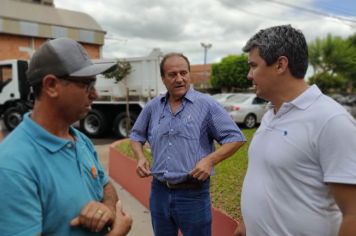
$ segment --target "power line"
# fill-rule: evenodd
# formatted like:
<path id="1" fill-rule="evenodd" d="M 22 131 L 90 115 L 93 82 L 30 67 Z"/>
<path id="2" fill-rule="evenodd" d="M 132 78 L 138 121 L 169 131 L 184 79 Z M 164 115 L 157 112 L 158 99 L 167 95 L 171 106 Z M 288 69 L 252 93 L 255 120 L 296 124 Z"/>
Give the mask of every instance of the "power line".
<path id="1" fill-rule="evenodd" d="M 349 19 L 349 18 L 332 15 L 324 13 L 320 11 L 315 10 L 290 4 L 281 2 L 274 0 L 258 0 L 260 1 L 264 1 L 269 3 L 276 4 L 282 7 L 286 7 L 299 10 L 304 11 L 311 14 L 323 17 L 327 17 L 342 23 L 352 27 L 354 27 L 356 23 L 356 20 Z M 247 14 L 252 15 L 266 19 L 273 20 L 280 20 L 278 17 L 278 19 L 259 13 L 253 12 L 241 7 L 242 6 L 235 6 L 235 9 L 239 11 L 243 12 Z M 249 2 L 250 5 L 254 3 Z"/>
<path id="2" fill-rule="evenodd" d="M 322 5 L 322 9 L 323 8 L 336 12 L 340 13 L 345 15 L 345 14 L 349 16 L 353 16 L 355 15 L 355 11 L 351 11 L 356 9 L 347 9 L 343 7 L 332 5 L 334 6 L 330 6 L 327 2 L 328 1 L 322 0 L 317 0 L 319 1 L 319 5 Z"/>
<path id="3" fill-rule="evenodd" d="M 356 22 L 356 20 L 351 19 L 339 16 L 328 14 L 325 13 L 317 10 L 312 9 L 294 5 L 289 3 L 282 2 L 275 0 L 263 0 L 261 1 L 271 2 L 284 6 L 291 8 L 296 9 L 314 14 L 315 15 L 332 18 L 342 21 L 345 23 L 350 23 L 355 24 Z"/>
<path id="4" fill-rule="evenodd" d="M 257 17 L 259 17 L 265 19 L 277 21 L 280 21 L 280 18 L 272 17 L 271 16 L 258 13 L 251 11 L 248 10 L 239 6 L 237 8 L 237 5 L 235 9 L 249 15 L 253 15 Z"/>

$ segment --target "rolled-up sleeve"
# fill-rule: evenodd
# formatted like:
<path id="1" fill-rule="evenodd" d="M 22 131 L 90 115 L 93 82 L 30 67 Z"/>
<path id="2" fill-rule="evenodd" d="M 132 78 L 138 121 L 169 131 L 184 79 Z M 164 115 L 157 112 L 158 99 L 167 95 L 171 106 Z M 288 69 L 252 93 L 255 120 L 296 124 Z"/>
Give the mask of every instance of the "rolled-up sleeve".
<path id="1" fill-rule="evenodd" d="M 130 139 L 133 141 L 135 141 L 139 142 L 143 144 L 146 142 L 147 138 L 148 127 L 151 115 L 151 109 L 149 104 L 147 104 L 143 110 L 142 110 L 133 127 L 130 135 Z"/>
<path id="2" fill-rule="evenodd" d="M 239 128 L 220 104 L 215 103 L 211 103 L 209 111 L 209 118 L 208 125 L 211 133 L 215 140 L 220 144 L 228 143 L 233 142 L 245 142 L 246 140 L 243 134 Z"/>

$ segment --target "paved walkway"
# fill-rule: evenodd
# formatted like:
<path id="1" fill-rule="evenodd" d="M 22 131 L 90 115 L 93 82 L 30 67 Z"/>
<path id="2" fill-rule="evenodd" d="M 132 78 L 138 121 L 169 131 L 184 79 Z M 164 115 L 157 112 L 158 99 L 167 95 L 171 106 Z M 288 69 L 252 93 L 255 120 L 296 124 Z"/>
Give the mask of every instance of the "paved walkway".
<path id="1" fill-rule="evenodd" d="M 123 204 L 124 211 L 128 212 L 133 218 L 133 226 L 128 236 L 153 236 L 153 232 L 151 224 L 151 220 L 149 210 L 146 208 L 139 202 L 129 193 L 123 189 L 120 185 L 113 181 L 118 194 Z M 110 144 L 99 144 L 101 145 L 96 145 L 96 149 L 98 153 L 100 160 L 107 171 L 108 167 L 109 147 Z M 101 143 L 96 140 L 93 140 L 94 143 Z"/>
<path id="2" fill-rule="evenodd" d="M 132 236 L 153 236 L 153 230 L 152 230 L 150 214 L 149 210 L 147 209 L 139 202 L 129 193 L 122 188 L 121 186 L 114 182 L 114 185 L 121 200 L 123 204 L 124 211 L 130 214 L 133 218 L 133 225 L 131 230 L 129 234 L 127 235 Z"/>

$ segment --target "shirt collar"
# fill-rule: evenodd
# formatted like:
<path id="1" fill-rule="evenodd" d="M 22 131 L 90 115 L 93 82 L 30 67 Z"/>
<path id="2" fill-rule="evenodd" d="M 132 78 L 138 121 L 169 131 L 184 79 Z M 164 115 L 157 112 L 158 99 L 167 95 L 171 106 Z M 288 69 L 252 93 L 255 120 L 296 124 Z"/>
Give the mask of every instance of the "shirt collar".
<path id="1" fill-rule="evenodd" d="M 300 95 L 296 98 L 290 102 L 292 104 L 300 109 L 304 110 L 306 109 L 314 103 L 314 101 L 322 95 L 322 93 L 319 88 L 315 85 L 312 85 Z"/>
<path id="2" fill-rule="evenodd" d="M 187 92 L 183 97 L 183 99 L 185 99 L 193 103 L 194 103 L 194 101 L 196 97 L 196 92 L 193 88 L 189 88 L 189 90 Z M 167 91 L 166 94 L 161 95 L 160 101 L 162 102 L 160 103 L 166 102 L 168 98 L 169 94 Z"/>
<path id="3" fill-rule="evenodd" d="M 50 133 L 33 120 L 30 117 L 30 113 L 28 113 L 24 115 L 24 118 L 22 122 L 23 122 L 26 127 L 25 131 L 31 136 L 33 140 L 44 148 L 50 151 L 51 152 L 56 152 L 58 151 L 66 145 L 72 141 L 68 140 L 65 139 L 61 138 L 60 138 Z M 75 136 L 77 136 L 75 131 L 71 126 L 70 128 L 70 132 Z"/>

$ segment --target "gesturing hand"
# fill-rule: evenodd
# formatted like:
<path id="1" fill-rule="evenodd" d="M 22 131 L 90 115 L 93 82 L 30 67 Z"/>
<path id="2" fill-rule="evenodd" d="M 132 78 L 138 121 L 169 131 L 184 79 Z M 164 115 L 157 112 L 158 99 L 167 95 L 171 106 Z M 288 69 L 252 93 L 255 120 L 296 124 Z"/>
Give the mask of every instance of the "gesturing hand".
<path id="1" fill-rule="evenodd" d="M 116 215 L 115 220 L 112 226 L 112 230 L 107 234 L 104 236 L 123 236 L 127 235 L 131 228 L 132 224 L 133 221 L 131 216 L 123 212 L 121 201 L 119 200 L 116 205 Z"/>
<path id="2" fill-rule="evenodd" d="M 234 232 L 234 236 L 246 236 L 246 231 L 245 226 L 243 222 L 238 221 L 237 224 L 237 226 Z"/>
<path id="3" fill-rule="evenodd" d="M 149 168 L 149 164 L 147 160 L 148 159 L 142 158 L 138 160 L 136 170 L 137 175 L 142 178 L 145 177 L 147 177 L 151 175 L 151 172 Z"/>
<path id="4" fill-rule="evenodd" d="M 205 157 L 207 158 L 202 158 L 196 165 L 194 169 L 190 172 L 190 175 L 194 178 L 198 180 L 204 181 L 205 180 L 210 176 L 211 171 L 213 167 L 213 163 L 212 162 L 209 158 Z"/>
<path id="5" fill-rule="evenodd" d="M 70 225 L 73 226 L 82 226 L 94 232 L 99 232 L 103 229 L 105 225 L 110 225 L 114 222 L 115 216 L 115 212 L 112 211 L 115 209 L 111 210 L 108 206 L 100 202 L 92 201 L 85 205 L 80 212 L 80 215 L 75 218 L 71 220 Z"/>

